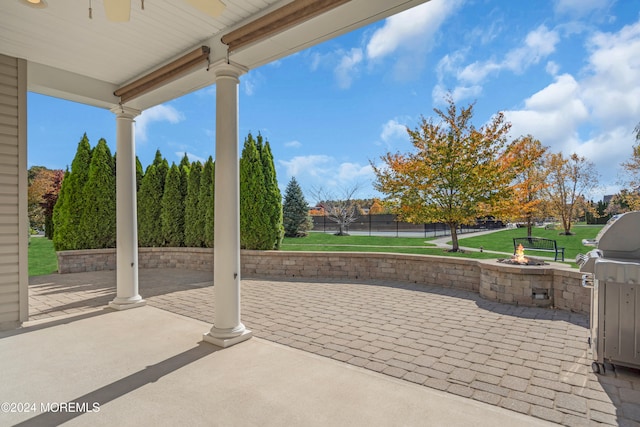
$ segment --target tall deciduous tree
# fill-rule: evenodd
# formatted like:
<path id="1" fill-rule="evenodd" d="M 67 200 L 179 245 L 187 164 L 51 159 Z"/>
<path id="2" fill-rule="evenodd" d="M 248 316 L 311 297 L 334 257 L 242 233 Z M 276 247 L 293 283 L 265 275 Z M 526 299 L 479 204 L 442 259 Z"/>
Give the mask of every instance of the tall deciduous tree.
<path id="1" fill-rule="evenodd" d="M 98 143 L 93 150 L 86 183 L 83 188 L 83 209 L 80 226 L 80 232 L 85 240 L 80 248 L 89 248 L 94 249 L 115 247 L 116 227 L 116 191 L 114 159 L 108 147 L 105 139 L 100 139 Z"/>
<path id="2" fill-rule="evenodd" d="M 92 151 L 90 146 L 88 137 L 85 133 L 80 141 L 68 175 L 64 179 L 59 198 L 54 209 L 54 227 L 55 231 L 53 240 L 56 251 L 67 250 L 80 249 L 84 248 L 84 236 L 82 236 L 80 228 L 81 219 L 84 211 L 83 190 L 84 186 L 87 182 Z"/>
<path id="3" fill-rule="evenodd" d="M 612 199 L 612 205 L 610 211 L 613 213 L 625 212 L 631 210 L 640 210 L 640 142 L 632 147 L 632 156 L 626 161 L 621 164 L 624 171 L 624 176 L 621 185 L 624 185 L 623 190 Z M 640 123 L 635 131 L 637 141 L 640 141 Z"/>
<path id="4" fill-rule="evenodd" d="M 44 212 L 45 222 L 45 237 L 52 239 L 54 234 L 53 211 L 58 199 L 62 184 L 65 176 L 65 172 L 61 170 L 52 170 L 51 185 L 49 191 L 45 192 L 42 197 L 43 201 L 42 206 Z"/>
<path id="5" fill-rule="evenodd" d="M 307 236 L 309 231 L 313 228 L 313 222 L 309 213 L 309 209 L 302 190 L 294 176 L 292 177 L 285 190 L 283 206 L 283 218 L 284 232 L 286 237 L 302 237 Z"/>
<path id="6" fill-rule="evenodd" d="M 374 199 L 369 209 L 369 215 L 376 215 L 383 214 L 384 212 L 384 208 L 383 206 L 378 199 Z"/>
<path id="7" fill-rule="evenodd" d="M 161 247 L 164 243 L 164 239 L 162 233 L 162 220 L 161 220 L 163 189 L 163 180 L 156 164 L 152 164 L 147 167 L 146 172 L 142 180 L 140 189 L 137 196 L 138 214 L 138 233 L 139 245 L 143 247 Z"/>
<path id="8" fill-rule="evenodd" d="M 191 164 L 187 182 L 187 191 L 185 201 L 185 246 L 190 247 L 199 247 L 203 246 L 204 238 L 204 227 L 199 226 L 198 221 L 199 216 L 198 207 L 202 169 L 202 164 L 198 161 Z"/>
<path id="9" fill-rule="evenodd" d="M 574 153 L 569 158 L 565 158 L 561 153 L 551 153 L 546 156 L 545 165 L 548 173 L 547 180 L 547 186 L 544 190 L 554 214 L 561 218 L 564 234 L 570 235 L 572 223 L 580 210 L 588 210 L 590 206 L 587 202 L 589 193 L 597 187 L 598 177 L 594 164 Z"/>
<path id="10" fill-rule="evenodd" d="M 513 191 L 510 185 L 515 176 L 510 164 L 502 158 L 505 149 L 507 133 L 510 127 L 502 113 L 498 113 L 483 127 L 476 129 L 472 123 L 473 104 L 459 110 L 449 96 L 447 110 L 434 109 L 441 122 L 436 123 L 423 117 L 421 125 L 414 130 L 407 130 L 415 151 L 407 154 L 389 153 L 382 157 L 385 166 L 372 165 L 377 178 L 375 188 L 387 195 L 387 201 L 402 220 L 416 223 L 441 222 L 447 224 L 450 228 L 454 252 L 459 250 L 457 230 L 460 225 L 475 223 L 476 219 L 491 214 L 493 209 L 502 208 L 504 199 L 513 198 Z"/>
<path id="11" fill-rule="evenodd" d="M 355 184 L 351 186 L 341 188 L 339 195 L 332 194 L 322 188 L 314 188 L 311 192 L 312 196 L 318 201 L 318 205 L 322 207 L 322 211 L 324 216 L 331 221 L 337 223 L 338 230 L 334 235 L 341 236 L 349 236 L 348 229 L 350 224 L 356 221 L 359 215 L 359 208 L 358 203 L 355 197 L 360 188 L 360 184 Z"/>
<path id="12" fill-rule="evenodd" d="M 520 170 L 512 184 L 514 191 L 514 199 L 505 201 L 506 217 L 525 222 L 527 226 L 527 235 L 531 236 L 535 219 L 542 216 L 543 198 L 543 191 L 546 187 L 546 174 L 543 166 L 544 158 L 547 148 L 543 146 L 541 142 L 529 135 L 517 139 L 510 144 L 504 158 L 507 162 L 512 164 Z"/>
<path id="13" fill-rule="evenodd" d="M 184 246 L 184 195 L 182 191 L 182 175 L 181 168 L 173 163 L 169 169 L 166 178 L 164 192 L 162 200 L 162 209 L 161 213 L 162 233 L 167 246 L 176 247 Z"/>
<path id="14" fill-rule="evenodd" d="M 29 169 L 28 190 L 28 215 L 31 228 L 45 229 L 45 237 L 53 238 L 53 225 L 52 220 L 53 210 L 56 203 L 64 175 L 64 171 L 60 170 L 51 170 L 41 166 L 35 166 Z"/>

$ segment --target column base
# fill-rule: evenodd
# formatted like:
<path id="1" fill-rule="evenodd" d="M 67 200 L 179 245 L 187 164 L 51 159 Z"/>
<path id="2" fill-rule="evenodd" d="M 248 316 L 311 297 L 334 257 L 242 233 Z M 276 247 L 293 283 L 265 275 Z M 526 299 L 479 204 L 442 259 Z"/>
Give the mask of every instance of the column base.
<path id="1" fill-rule="evenodd" d="M 119 300 L 117 298 L 110 302 L 109 302 L 108 306 L 116 310 L 125 310 L 140 307 L 146 305 L 146 300 L 141 299 L 135 300 L 131 300 L 127 299 Z"/>
<path id="2" fill-rule="evenodd" d="M 246 328 L 241 334 L 231 337 L 220 337 L 212 335 L 211 330 L 203 335 L 203 339 L 204 341 L 223 348 L 226 348 L 247 340 L 252 337 L 252 332 Z"/>

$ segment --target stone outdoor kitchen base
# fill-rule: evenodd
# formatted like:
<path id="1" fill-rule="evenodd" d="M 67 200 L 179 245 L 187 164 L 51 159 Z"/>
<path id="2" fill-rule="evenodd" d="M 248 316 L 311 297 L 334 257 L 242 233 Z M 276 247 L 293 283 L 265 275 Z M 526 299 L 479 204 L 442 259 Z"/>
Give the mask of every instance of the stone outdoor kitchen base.
<path id="1" fill-rule="evenodd" d="M 590 309 L 590 290 L 580 286 L 581 276 L 579 271 L 557 262 L 542 266 L 525 266 L 502 264 L 494 260 L 477 260 L 451 257 L 382 253 L 254 251 L 244 250 L 241 254 L 242 277 L 255 278 L 350 280 L 382 280 L 422 284 L 475 291 L 488 300 L 512 304 L 553 308 L 588 314 Z M 139 248 L 139 268 L 174 268 L 213 271 L 213 250 L 198 248 Z M 58 252 L 59 273 L 68 273 L 116 269 L 115 249 L 63 251 Z"/>

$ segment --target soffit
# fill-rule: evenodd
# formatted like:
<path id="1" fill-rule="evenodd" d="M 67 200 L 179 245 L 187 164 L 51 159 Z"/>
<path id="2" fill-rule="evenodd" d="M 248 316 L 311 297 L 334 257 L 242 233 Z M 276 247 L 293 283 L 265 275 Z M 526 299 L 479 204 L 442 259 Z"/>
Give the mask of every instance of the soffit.
<path id="1" fill-rule="evenodd" d="M 146 0 L 142 11 L 140 0 L 131 0 L 131 18 L 129 22 L 117 23 L 107 21 L 102 0 L 48 0 L 46 9 L 34 9 L 26 6 L 18 0 L 3 0 L 0 16 L 0 54 L 26 59 L 28 63 L 28 90 L 107 108 L 117 104 L 118 100 L 113 94 L 114 90 L 202 45 L 211 47 L 211 62 L 228 59 L 250 69 L 284 57 L 298 51 L 419 4 L 427 0 L 352 0 L 337 8 L 281 33 L 228 54 L 220 39 L 225 34 L 290 2 L 290 0 L 223 0 L 227 6 L 221 16 L 213 18 L 202 13 L 182 0 Z M 129 104 L 134 108 L 144 109 L 214 83 L 213 73 L 207 72 L 205 66 Z M 92 7 L 92 20 L 88 17 L 90 3 Z"/>

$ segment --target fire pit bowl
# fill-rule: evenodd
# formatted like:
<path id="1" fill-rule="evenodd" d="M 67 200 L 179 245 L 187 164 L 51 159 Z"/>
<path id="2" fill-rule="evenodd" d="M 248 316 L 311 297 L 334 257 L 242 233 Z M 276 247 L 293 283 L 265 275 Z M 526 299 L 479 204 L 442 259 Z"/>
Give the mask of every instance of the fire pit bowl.
<path id="1" fill-rule="evenodd" d="M 502 258 L 497 260 L 497 262 L 505 264 L 513 265 L 526 266 L 536 266 L 549 265 L 548 263 L 541 259 L 531 257 L 527 257 L 523 259 L 519 259 L 515 257 L 504 259 Z"/>
<path id="2" fill-rule="evenodd" d="M 524 255 L 524 248 L 521 243 L 517 248 L 514 255 L 508 259 L 498 259 L 498 262 L 506 264 L 524 266 L 534 266 L 549 265 L 549 264 L 540 259 Z"/>

